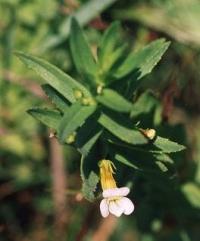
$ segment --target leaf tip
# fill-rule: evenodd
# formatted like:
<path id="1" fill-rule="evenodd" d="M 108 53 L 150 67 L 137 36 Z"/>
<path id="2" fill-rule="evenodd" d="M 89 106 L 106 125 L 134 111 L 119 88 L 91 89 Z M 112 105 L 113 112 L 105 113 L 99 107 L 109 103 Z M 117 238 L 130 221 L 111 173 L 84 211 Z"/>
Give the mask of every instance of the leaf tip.
<path id="1" fill-rule="evenodd" d="M 16 50 L 12 52 L 14 53 L 13 54 L 19 58 L 25 54 L 21 51 Z"/>
<path id="2" fill-rule="evenodd" d="M 27 110 L 26 109 L 26 113 L 34 117 L 34 115 L 37 111 L 37 108 L 36 107 L 34 108 L 35 107 L 31 108 Z"/>
<path id="3" fill-rule="evenodd" d="M 71 29 L 72 29 L 76 27 L 79 27 L 79 23 L 76 17 L 75 19 L 75 16 L 72 16 L 70 17 L 70 21 Z"/>

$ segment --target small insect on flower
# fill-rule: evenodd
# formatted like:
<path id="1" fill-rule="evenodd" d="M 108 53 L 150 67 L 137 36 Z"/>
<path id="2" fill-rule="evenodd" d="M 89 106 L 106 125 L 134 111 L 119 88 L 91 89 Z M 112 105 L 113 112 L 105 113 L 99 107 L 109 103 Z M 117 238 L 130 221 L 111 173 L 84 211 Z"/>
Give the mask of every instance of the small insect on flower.
<path id="1" fill-rule="evenodd" d="M 101 214 L 105 219 L 109 214 L 110 213 L 118 217 L 120 217 L 123 213 L 126 215 L 130 215 L 134 210 L 134 205 L 130 199 L 126 197 L 129 194 L 130 190 L 128 187 L 124 187 L 118 188 L 115 181 L 113 176 L 115 167 L 113 163 L 109 160 L 101 160 L 99 164 L 100 170 L 100 180 L 103 191 L 103 195 L 104 199 L 100 202 L 100 208 Z"/>

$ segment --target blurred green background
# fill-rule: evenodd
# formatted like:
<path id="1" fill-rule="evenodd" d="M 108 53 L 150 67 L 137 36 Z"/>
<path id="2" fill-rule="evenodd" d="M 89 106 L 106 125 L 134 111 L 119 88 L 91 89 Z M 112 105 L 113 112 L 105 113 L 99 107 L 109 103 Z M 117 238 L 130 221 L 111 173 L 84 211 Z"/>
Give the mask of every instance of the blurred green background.
<path id="1" fill-rule="evenodd" d="M 4 241 L 49 240 L 87 240 L 102 241 L 106 240 L 125 241 L 200 241 L 200 115 L 200 33 L 199 29 L 200 17 L 200 2 L 196 0 L 140 0 L 136 1 L 126 0 L 121 1 L 110 0 L 0 0 L 0 240 Z M 174 155 L 176 169 L 172 175 L 161 176 L 158 184 L 158 177 L 136 175 L 132 193 L 132 198 L 136 207 L 135 213 L 131 216 L 116 219 L 112 216 L 104 220 L 100 217 L 99 208 L 99 200 L 93 204 L 84 200 L 80 192 L 81 184 L 79 169 L 80 157 L 76 151 L 68 146 L 60 147 L 54 138 L 49 138 L 51 132 L 27 114 L 26 110 L 31 107 L 43 104 L 45 96 L 40 87 L 42 80 L 23 65 L 12 52 L 18 50 L 40 56 L 72 75 L 76 77 L 68 45 L 69 23 L 69 15 L 75 15 L 83 27 L 94 52 L 99 41 L 102 32 L 116 19 L 121 21 L 126 39 L 136 50 L 153 40 L 160 37 L 164 37 L 172 42 L 170 48 L 152 74 L 148 75 L 140 90 L 151 89 L 159 100 L 159 113 L 152 113 L 160 124 L 159 131 L 162 135 L 186 145 L 188 149 L 183 153 Z"/>

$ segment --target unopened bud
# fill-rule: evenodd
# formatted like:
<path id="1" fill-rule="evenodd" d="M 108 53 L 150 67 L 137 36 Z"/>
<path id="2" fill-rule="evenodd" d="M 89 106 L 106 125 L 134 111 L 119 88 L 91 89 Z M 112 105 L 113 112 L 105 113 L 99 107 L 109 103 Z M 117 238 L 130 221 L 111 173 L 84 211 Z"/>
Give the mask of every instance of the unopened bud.
<path id="1" fill-rule="evenodd" d="M 71 144 L 75 142 L 76 136 L 76 132 L 73 132 L 71 135 L 70 134 L 66 140 L 66 143 L 69 144 Z"/>
<path id="2" fill-rule="evenodd" d="M 95 101 L 93 98 L 87 97 L 89 98 L 83 98 L 82 100 L 82 104 L 85 105 L 95 105 L 96 102 Z"/>
<path id="3" fill-rule="evenodd" d="M 103 85 L 98 85 L 97 88 L 97 94 L 102 94 L 103 89 Z"/>
<path id="4" fill-rule="evenodd" d="M 89 105 L 89 98 L 83 98 L 82 100 L 82 104 L 85 105 Z"/>
<path id="5" fill-rule="evenodd" d="M 151 140 L 153 140 L 155 138 L 156 134 L 156 133 L 155 129 L 149 129 L 143 130 L 145 129 L 140 129 L 140 130 L 143 134 L 144 136 Z"/>
<path id="6" fill-rule="evenodd" d="M 79 90 L 78 89 L 74 91 L 74 95 L 76 99 L 81 99 L 83 97 L 83 93 Z"/>

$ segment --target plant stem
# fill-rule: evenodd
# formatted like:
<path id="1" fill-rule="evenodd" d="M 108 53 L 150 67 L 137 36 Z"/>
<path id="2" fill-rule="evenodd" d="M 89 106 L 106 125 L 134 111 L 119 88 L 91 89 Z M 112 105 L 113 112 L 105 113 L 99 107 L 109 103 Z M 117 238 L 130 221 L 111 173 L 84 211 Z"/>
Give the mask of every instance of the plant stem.
<path id="1" fill-rule="evenodd" d="M 59 144 L 56 138 L 51 138 L 50 141 L 50 158 L 52 174 L 52 192 L 54 204 L 55 212 L 54 232 L 55 240 L 58 239 L 56 240 L 65 241 L 66 229 L 68 222 L 69 217 L 68 208 L 66 204 L 66 198 L 65 191 L 67 186 L 66 179 L 67 181 L 66 174 L 66 173 L 64 169 L 64 161 L 63 157 L 62 148 Z"/>

